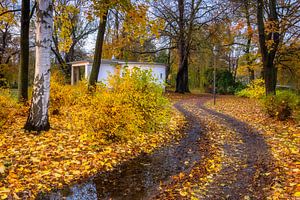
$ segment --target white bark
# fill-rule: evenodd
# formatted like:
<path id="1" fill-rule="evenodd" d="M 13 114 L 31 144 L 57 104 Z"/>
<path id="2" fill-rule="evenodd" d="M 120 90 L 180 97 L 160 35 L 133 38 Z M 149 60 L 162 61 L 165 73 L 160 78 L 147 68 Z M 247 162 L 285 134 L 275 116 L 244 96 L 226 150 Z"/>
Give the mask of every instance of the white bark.
<path id="1" fill-rule="evenodd" d="M 32 102 L 28 119 L 24 129 L 29 130 L 34 130 L 36 131 L 47 130 L 50 128 L 48 118 L 49 97 L 50 93 L 50 68 L 51 62 L 50 57 L 52 37 L 53 25 L 53 15 L 52 0 L 38 0 L 36 10 L 36 16 L 37 14 L 36 23 L 36 55 L 35 74 L 33 90 Z"/>

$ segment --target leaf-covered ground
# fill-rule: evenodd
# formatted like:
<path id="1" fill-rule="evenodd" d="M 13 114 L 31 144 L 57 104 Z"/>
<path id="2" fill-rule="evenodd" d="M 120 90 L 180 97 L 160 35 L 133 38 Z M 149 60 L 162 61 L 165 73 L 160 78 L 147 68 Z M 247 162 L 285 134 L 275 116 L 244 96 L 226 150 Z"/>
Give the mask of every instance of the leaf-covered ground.
<path id="1" fill-rule="evenodd" d="M 137 156 L 142 152 L 150 152 L 159 147 L 180 136 L 178 131 L 184 122 L 182 117 L 178 112 L 174 112 L 169 128 L 161 132 L 150 134 L 140 134 L 136 138 L 125 143 L 113 143 L 104 141 L 96 141 L 92 143 L 81 136 L 80 132 L 72 130 L 66 121 L 65 117 L 60 115 L 51 117 L 51 122 L 52 129 L 48 132 L 44 132 L 38 135 L 25 132 L 22 128 L 25 122 L 27 108 L 22 108 L 1 128 L 0 139 L 0 199 L 34 199 L 39 192 L 47 192 L 52 189 L 59 188 L 81 181 L 85 180 L 99 172 L 111 170 L 116 165 Z"/>
<path id="2" fill-rule="evenodd" d="M 0 168 L 0 197 L 5 198 L 8 194 L 15 198 L 28 195 L 35 196 L 38 191 L 47 191 L 51 188 L 58 188 L 87 178 L 100 171 L 105 172 L 95 180 L 98 198 L 127 199 L 261 199 L 297 199 L 299 195 L 299 125 L 292 121 L 280 122 L 267 117 L 258 101 L 254 100 L 228 96 L 218 97 L 216 106 L 212 106 L 211 95 L 188 95 L 168 94 L 177 109 L 185 115 L 189 125 L 179 134 L 177 121 L 183 121 L 181 116 L 173 118 L 171 129 L 168 134 L 162 133 L 157 134 L 143 135 L 126 144 L 116 143 L 98 145 L 89 143 L 81 138 L 79 133 L 70 130 L 61 118 L 52 118 L 53 130 L 38 136 L 34 136 L 20 131 L 26 117 L 17 115 L 13 126 L 4 127 L 5 133 L 1 134 L 0 147 L 0 160 L 3 164 Z M 178 138 L 177 142 L 166 143 L 174 138 Z M 164 142 L 164 147 L 160 148 Z"/>
<path id="3" fill-rule="evenodd" d="M 173 176 L 171 180 L 161 184 L 161 191 L 156 195 L 155 199 L 265 199 L 271 196 L 271 188 L 275 175 L 273 171 L 273 160 L 270 150 L 266 144 L 263 137 L 257 130 L 234 118 L 218 113 L 203 106 L 204 101 L 209 101 L 210 96 L 200 96 L 191 95 L 178 102 L 182 107 L 182 111 L 193 118 L 188 121 L 193 123 L 197 122 L 201 124 L 201 135 L 198 144 L 202 155 L 200 160 L 193 165 L 189 171 L 185 171 Z M 175 100 L 181 99 L 175 96 Z"/>
<path id="4" fill-rule="evenodd" d="M 266 116 L 259 101 L 254 99 L 250 99 L 233 97 L 227 96 L 229 97 L 221 97 L 217 100 L 217 104 L 215 107 L 211 102 L 207 104 L 208 107 L 217 111 L 224 113 L 248 124 L 259 131 L 263 136 L 271 151 L 271 154 L 275 161 L 274 166 L 274 172 L 277 176 L 272 184 L 272 193 L 271 199 L 293 199 L 300 198 L 300 125 L 292 120 L 284 121 L 275 120 Z"/>

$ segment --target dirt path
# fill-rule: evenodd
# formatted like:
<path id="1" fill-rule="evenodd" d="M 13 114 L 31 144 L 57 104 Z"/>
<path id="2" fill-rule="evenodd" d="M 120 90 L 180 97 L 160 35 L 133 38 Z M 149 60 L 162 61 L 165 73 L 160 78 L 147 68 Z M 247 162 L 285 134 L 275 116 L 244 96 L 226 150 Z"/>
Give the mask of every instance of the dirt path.
<path id="1" fill-rule="evenodd" d="M 235 119 L 208 109 L 202 105 L 209 99 L 208 95 L 196 98 L 192 98 L 180 101 L 174 106 L 180 111 L 185 114 L 189 122 L 189 126 L 185 129 L 186 135 L 181 141 L 156 151 L 151 155 L 145 154 L 140 156 L 121 165 L 113 171 L 101 174 L 87 183 L 71 188 L 68 194 L 64 195 L 61 192 L 50 195 L 48 199 L 60 199 L 65 196 L 69 199 L 126 199 L 130 200 L 141 199 L 171 199 L 164 194 L 172 191 L 172 184 L 174 184 L 171 177 L 181 173 L 188 174 L 196 167 L 200 167 L 206 164 L 204 160 L 211 155 L 207 146 L 218 145 L 223 153 L 220 172 L 211 175 L 212 181 L 203 189 L 198 189 L 194 197 L 201 199 L 265 199 L 270 184 L 273 179 L 267 174 L 271 169 L 271 157 L 268 149 L 263 139 L 258 132 L 250 127 L 246 124 Z M 225 130 L 226 134 L 220 136 L 220 143 L 216 144 L 209 144 L 207 127 L 208 119 L 211 126 L 216 126 Z M 173 195 L 172 199 L 184 199 L 184 197 Z"/>
<path id="2" fill-rule="evenodd" d="M 222 170 L 215 176 L 213 181 L 208 188 L 208 192 L 205 199 L 266 199 L 269 188 L 272 182 L 272 177 L 268 176 L 272 170 L 272 158 L 268 148 L 263 138 L 258 131 L 253 129 L 247 124 L 237 120 L 231 117 L 208 109 L 199 104 L 196 106 L 213 117 L 228 130 L 228 137 L 224 137 L 224 144 L 223 148 L 224 152 L 224 160 L 222 164 Z"/>

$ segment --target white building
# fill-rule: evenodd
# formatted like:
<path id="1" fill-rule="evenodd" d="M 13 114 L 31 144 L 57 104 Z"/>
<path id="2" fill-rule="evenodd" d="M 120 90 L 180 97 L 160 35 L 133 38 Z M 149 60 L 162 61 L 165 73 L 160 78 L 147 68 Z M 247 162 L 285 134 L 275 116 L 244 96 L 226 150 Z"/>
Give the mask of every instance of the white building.
<path id="1" fill-rule="evenodd" d="M 152 75 L 156 78 L 158 82 L 162 84 L 166 82 L 166 67 L 164 64 L 156 63 L 136 62 L 128 61 L 114 60 L 110 60 L 102 59 L 101 61 L 100 70 L 98 76 L 98 82 L 108 83 L 107 82 L 107 80 L 110 74 L 120 73 L 121 77 L 123 72 L 124 73 L 125 68 L 129 70 L 130 71 L 134 68 L 139 68 L 143 70 L 150 70 L 152 71 Z M 93 61 L 83 60 L 83 61 L 79 61 L 71 62 L 71 84 L 74 85 L 79 81 L 83 79 L 88 79 L 90 75 L 92 68 Z M 120 69 L 121 66 L 121 70 L 117 70 L 117 65 Z"/>

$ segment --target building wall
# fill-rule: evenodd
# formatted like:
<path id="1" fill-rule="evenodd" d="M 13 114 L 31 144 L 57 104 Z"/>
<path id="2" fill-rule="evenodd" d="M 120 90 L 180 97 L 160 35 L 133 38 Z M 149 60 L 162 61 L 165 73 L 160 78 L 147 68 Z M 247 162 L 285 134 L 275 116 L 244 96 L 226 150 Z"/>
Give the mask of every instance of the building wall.
<path id="1" fill-rule="evenodd" d="M 152 75 L 156 78 L 158 83 L 163 84 L 166 82 L 166 69 L 164 65 L 153 65 L 150 63 L 140 64 L 131 63 L 127 63 L 129 64 L 122 64 L 122 68 L 123 67 L 127 66 L 129 70 L 131 70 L 136 67 L 137 67 L 143 70 L 150 70 L 152 71 Z M 122 69 L 121 72 L 122 74 Z"/>
<path id="2" fill-rule="evenodd" d="M 143 70 L 152 70 L 152 74 L 157 80 L 157 82 L 163 85 L 165 83 L 166 79 L 166 69 L 164 65 L 153 65 L 150 63 L 141 64 L 141 63 L 136 64 L 134 63 L 126 63 L 128 64 L 122 63 L 121 65 L 122 69 L 120 71 L 120 75 L 122 75 L 123 71 L 124 68 L 127 67 L 127 69 L 131 70 L 135 67 L 141 68 Z M 107 83 L 109 75 L 109 74 L 113 74 L 116 73 L 116 69 L 114 65 L 103 63 L 102 63 L 100 67 L 98 78 L 99 83 L 100 81 L 107 85 L 108 81 Z M 85 72 L 85 76 L 86 78 L 90 76 L 91 68 L 92 70 L 92 65 L 90 64 L 88 65 L 86 65 Z"/>
<path id="3" fill-rule="evenodd" d="M 114 74 L 115 72 L 115 67 L 112 65 L 104 63 L 106 64 L 101 63 L 100 70 L 98 76 L 98 82 L 100 82 L 100 81 L 104 83 L 105 84 L 107 84 L 107 79 L 108 81 L 109 74 Z M 86 79 L 89 77 L 92 69 L 92 65 L 90 64 L 88 65 L 86 65 L 85 71 L 85 75 Z"/>
<path id="4" fill-rule="evenodd" d="M 100 69 L 98 76 L 98 81 L 100 81 L 104 83 L 105 84 L 109 83 L 108 82 L 108 80 L 110 73 L 112 76 L 115 72 L 115 67 L 113 65 L 107 64 L 101 64 Z"/>

